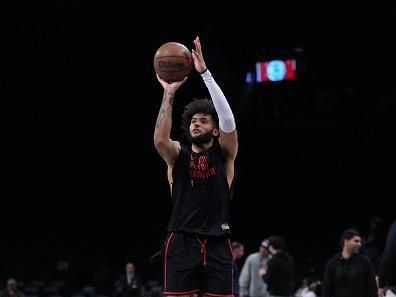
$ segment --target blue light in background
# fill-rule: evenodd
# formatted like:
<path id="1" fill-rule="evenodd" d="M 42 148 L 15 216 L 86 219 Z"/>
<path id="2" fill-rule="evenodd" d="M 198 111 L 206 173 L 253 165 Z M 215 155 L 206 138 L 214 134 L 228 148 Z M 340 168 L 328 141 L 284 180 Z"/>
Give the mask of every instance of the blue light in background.
<path id="1" fill-rule="evenodd" d="M 246 78 L 246 83 L 252 83 L 253 79 L 252 77 L 252 73 L 249 71 L 248 73 L 247 71 Z"/>
<path id="2" fill-rule="evenodd" d="M 256 82 L 260 83 L 262 81 L 261 70 L 260 72 L 261 64 L 259 61 L 257 64 L 256 62 Z"/>

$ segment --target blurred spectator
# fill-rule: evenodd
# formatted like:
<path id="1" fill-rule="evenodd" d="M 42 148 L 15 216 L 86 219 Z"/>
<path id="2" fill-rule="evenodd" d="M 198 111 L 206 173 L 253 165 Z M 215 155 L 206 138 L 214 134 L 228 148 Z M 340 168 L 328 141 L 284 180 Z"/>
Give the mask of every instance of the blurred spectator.
<path id="1" fill-rule="evenodd" d="M 362 251 L 371 261 L 375 270 L 376 274 L 378 274 L 379 265 L 382 253 L 384 248 L 386 236 L 384 225 L 384 221 L 379 217 L 372 217 L 369 222 L 369 226 L 368 231 L 365 237 L 363 242 Z"/>
<path id="2" fill-rule="evenodd" d="M 320 285 L 320 281 L 318 281 L 312 278 L 308 278 L 307 287 L 307 291 L 302 294 L 301 297 L 315 297 L 319 296 L 318 293 L 318 288 Z"/>
<path id="3" fill-rule="evenodd" d="M 6 281 L 6 287 L 4 291 L 1 296 L 2 297 L 25 297 L 24 293 L 18 288 L 16 280 L 12 278 L 11 278 Z"/>
<path id="4" fill-rule="evenodd" d="M 259 270 L 264 267 L 265 267 L 269 258 L 268 253 L 268 240 L 263 240 L 260 245 L 258 252 L 253 253 L 248 256 L 243 266 L 239 279 L 240 297 L 268 297 L 267 286 L 259 274 Z"/>
<path id="5" fill-rule="evenodd" d="M 360 254 L 361 240 L 361 236 L 359 232 L 353 229 L 347 229 L 342 234 L 340 242 L 342 249 L 341 253 L 335 254 L 327 263 L 325 269 L 322 285 L 322 296 L 325 297 L 343 296 L 348 297 L 377 297 L 377 287 L 374 270 L 371 262 L 367 256 Z"/>
<path id="6" fill-rule="evenodd" d="M 114 297 L 139 297 L 141 294 L 141 286 L 142 286 L 140 277 L 135 272 L 135 266 L 132 262 L 128 262 L 125 267 L 125 273 L 122 274 L 116 282 L 116 289 L 114 295 Z"/>
<path id="7" fill-rule="evenodd" d="M 379 297 L 396 297 L 396 220 L 390 227 L 388 231 L 385 248 L 380 265 L 378 278 L 379 286 Z"/>
<path id="8" fill-rule="evenodd" d="M 309 284 L 310 278 L 308 277 L 304 277 L 300 286 L 297 290 L 294 295 L 294 297 L 302 297 L 308 292 L 309 288 Z"/>
<path id="9" fill-rule="evenodd" d="M 287 297 L 292 296 L 295 290 L 295 268 L 294 261 L 290 254 L 286 250 L 286 245 L 282 237 L 275 236 L 271 236 L 268 240 L 268 249 L 272 257 L 268 260 L 267 267 L 260 270 L 260 274 L 263 278 L 267 285 L 267 289 L 271 297 L 272 296 L 283 296 Z"/>

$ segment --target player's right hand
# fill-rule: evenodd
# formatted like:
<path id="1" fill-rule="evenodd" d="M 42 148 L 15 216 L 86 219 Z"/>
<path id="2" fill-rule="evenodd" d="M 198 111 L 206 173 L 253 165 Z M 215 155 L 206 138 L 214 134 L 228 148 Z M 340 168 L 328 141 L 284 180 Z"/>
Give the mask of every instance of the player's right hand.
<path id="1" fill-rule="evenodd" d="M 188 77 L 186 76 L 183 80 L 170 83 L 169 83 L 165 81 L 157 74 L 156 73 L 157 79 L 160 83 L 164 89 L 165 90 L 174 93 L 180 86 L 184 84 Z"/>

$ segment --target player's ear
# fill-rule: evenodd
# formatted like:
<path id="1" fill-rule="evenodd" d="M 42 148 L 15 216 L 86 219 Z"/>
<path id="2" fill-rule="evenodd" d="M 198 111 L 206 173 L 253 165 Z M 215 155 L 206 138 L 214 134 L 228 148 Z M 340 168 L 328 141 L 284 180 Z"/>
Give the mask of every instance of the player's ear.
<path id="1" fill-rule="evenodd" d="M 213 132 L 213 136 L 217 137 L 218 135 L 219 137 L 219 129 L 218 128 L 214 128 Z"/>

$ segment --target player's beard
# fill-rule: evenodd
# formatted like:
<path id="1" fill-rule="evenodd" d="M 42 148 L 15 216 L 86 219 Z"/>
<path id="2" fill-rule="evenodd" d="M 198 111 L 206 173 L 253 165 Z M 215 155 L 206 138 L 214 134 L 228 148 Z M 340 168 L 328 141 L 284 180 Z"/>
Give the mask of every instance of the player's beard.
<path id="1" fill-rule="evenodd" d="M 196 145 L 201 145 L 209 143 L 212 140 L 213 136 L 212 131 L 208 131 L 208 132 L 200 134 L 200 135 L 193 137 L 192 137 L 190 132 L 189 137 L 189 138 L 192 143 Z"/>

